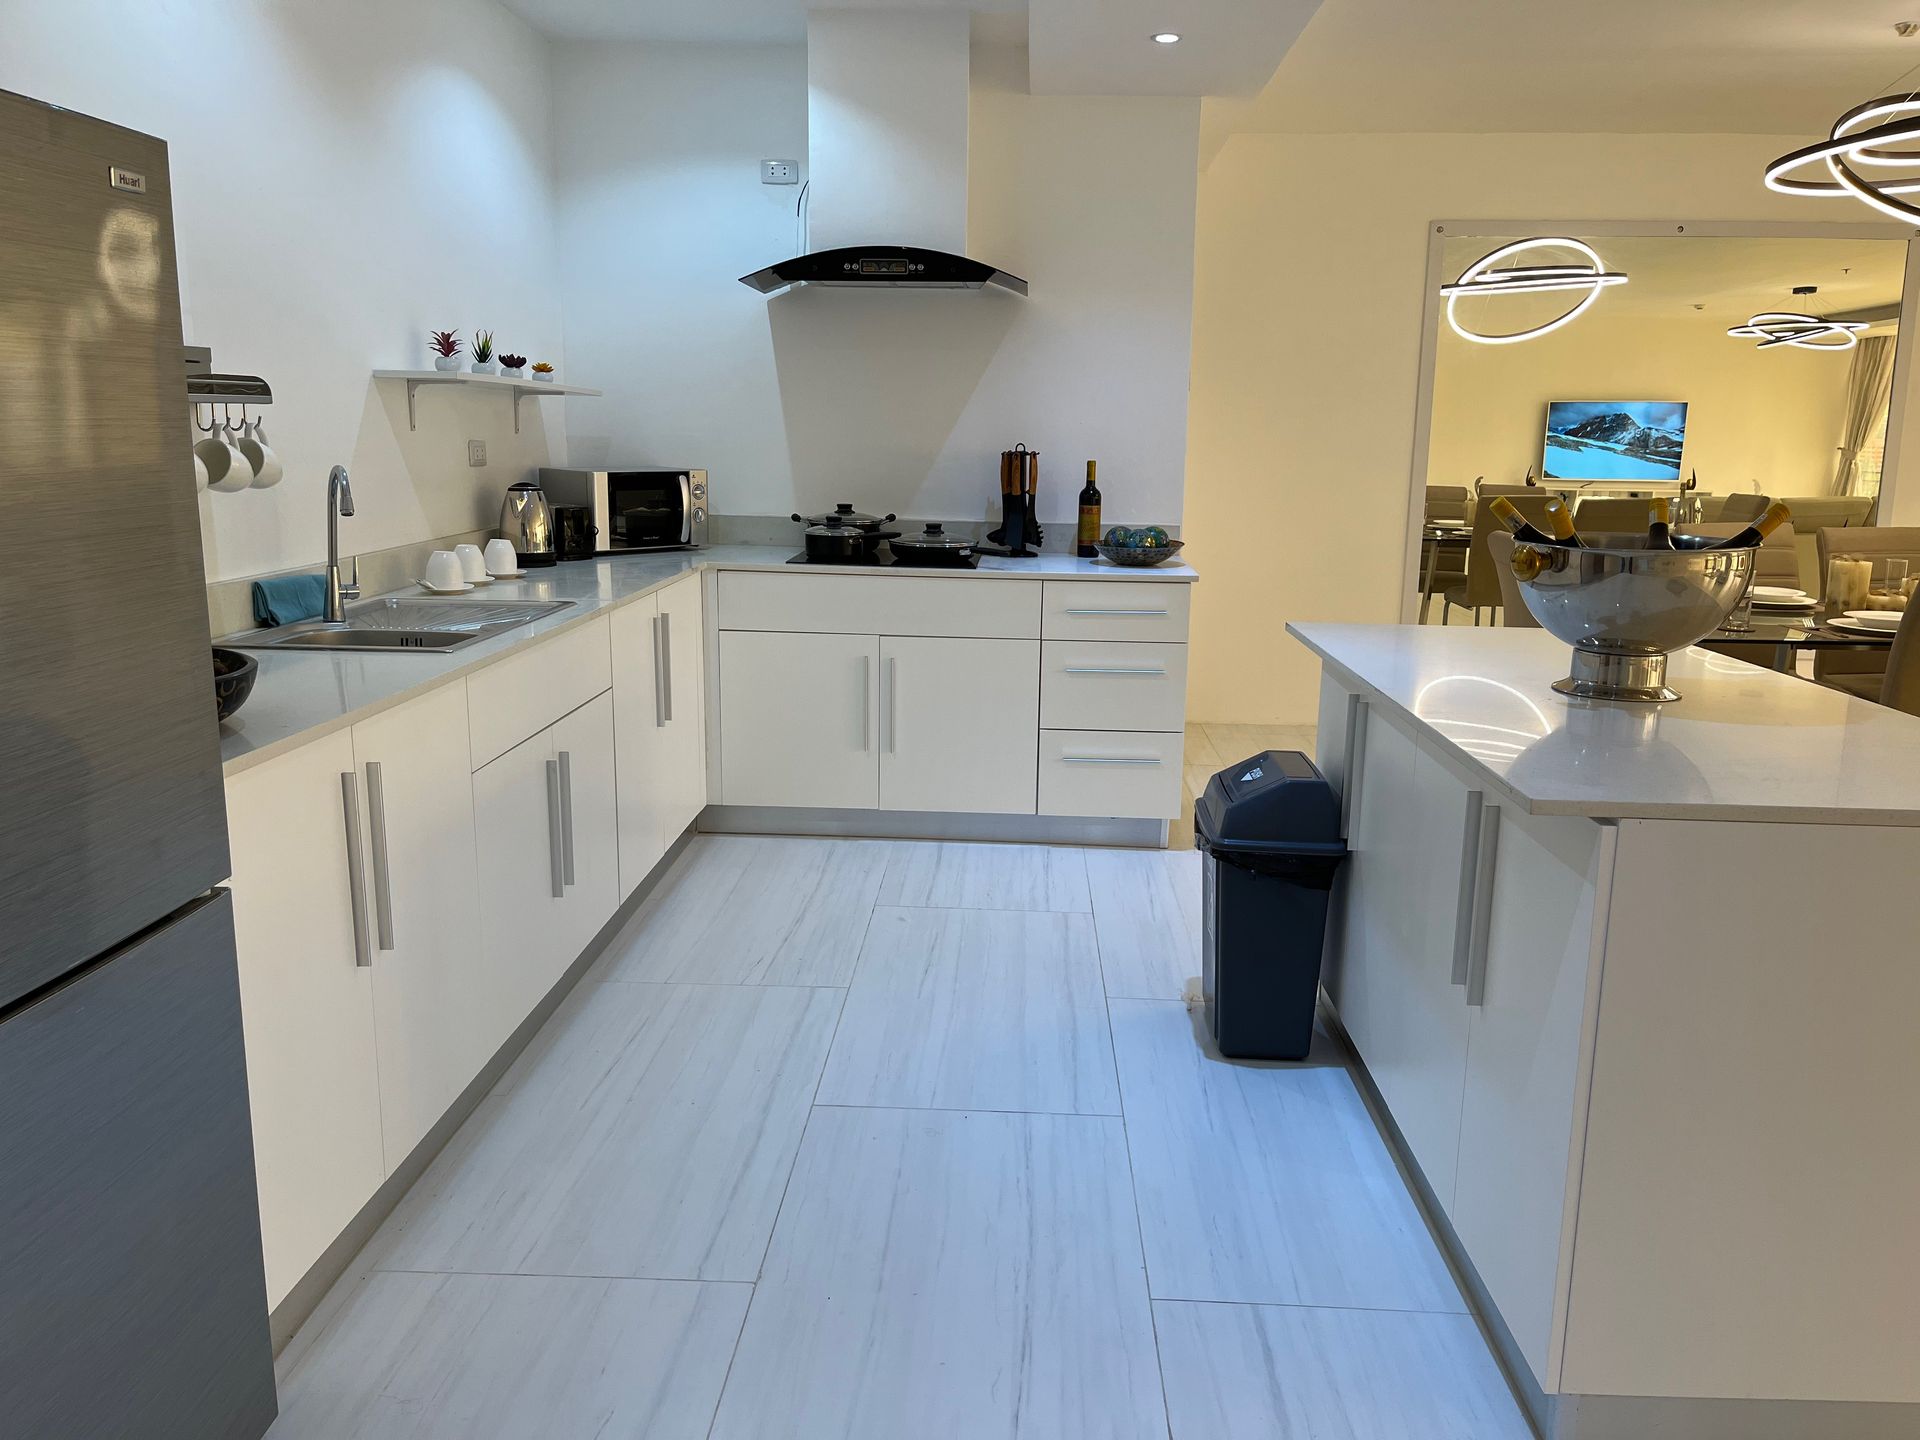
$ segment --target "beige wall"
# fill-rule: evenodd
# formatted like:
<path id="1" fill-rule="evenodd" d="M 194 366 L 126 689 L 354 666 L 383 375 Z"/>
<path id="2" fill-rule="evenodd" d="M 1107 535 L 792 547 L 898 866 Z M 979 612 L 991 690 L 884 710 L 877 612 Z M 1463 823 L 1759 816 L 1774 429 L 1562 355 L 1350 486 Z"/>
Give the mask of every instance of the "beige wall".
<path id="1" fill-rule="evenodd" d="M 1282 628 L 1294 618 L 1393 623 L 1400 613 L 1428 223 L 1445 217 L 1852 222 L 1872 217 L 1768 193 L 1758 179 L 1765 162 L 1805 137 L 1734 135 L 1245 135 L 1232 137 L 1201 178 L 1198 212 L 1193 372 L 1184 532 L 1202 576 L 1195 597 L 1189 709 L 1196 719 L 1306 723 L 1316 718 L 1317 664 Z"/>
<path id="2" fill-rule="evenodd" d="M 1579 323 L 1522 345 L 1488 346 L 1465 342 L 1444 326 L 1440 331 L 1430 443 L 1430 483 L 1471 485 L 1477 475 L 1496 482 L 1517 481 L 1529 466 L 1540 467 L 1546 406 L 1553 400 L 1678 400 L 1689 404 L 1684 466 L 1708 493 L 1751 490 L 1778 495 L 1823 494 L 1831 485 L 1852 354 L 1781 348 L 1765 351 L 1727 337 L 1723 320 L 1714 316 L 1603 315 L 1597 311 Z"/>

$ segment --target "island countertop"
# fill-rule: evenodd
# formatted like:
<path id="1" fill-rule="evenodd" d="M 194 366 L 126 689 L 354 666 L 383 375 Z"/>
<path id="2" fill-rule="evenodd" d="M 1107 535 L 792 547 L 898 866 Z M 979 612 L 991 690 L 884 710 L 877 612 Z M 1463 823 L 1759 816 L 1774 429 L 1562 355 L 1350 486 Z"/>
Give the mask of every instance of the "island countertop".
<path id="1" fill-rule="evenodd" d="M 983 555 L 978 569 L 810 565 L 789 566 L 793 546 L 735 544 L 567 562 L 528 574 L 524 580 L 496 582 L 472 598 L 496 601 L 570 601 L 568 609 L 448 653 L 404 653 L 248 650 L 260 665 L 253 693 L 241 711 L 220 726 L 222 769 L 230 776 L 336 729 L 395 706 L 619 606 L 638 600 L 691 572 L 708 569 L 895 577 L 963 577 L 986 584 L 1010 579 L 1193 582 L 1198 576 L 1189 564 L 1176 560 L 1151 568 L 1130 568 L 1053 552 L 1020 559 Z"/>
<path id="2" fill-rule="evenodd" d="M 1526 813 L 1576 815 L 1602 819 L 1640 818 L 1920 826 L 1920 719 L 1791 676 L 1694 648 L 1672 655 L 1667 679 L 1683 698 L 1661 705 L 1581 701 L 1557 694 L 1550 685 L 1568 672 L 1569 646 L 1544 631 L 1518 628 L 1294 623 L 1287 631 L 1315 653 L 1338 683 L 1441 744 L 1452 758 Z"/>

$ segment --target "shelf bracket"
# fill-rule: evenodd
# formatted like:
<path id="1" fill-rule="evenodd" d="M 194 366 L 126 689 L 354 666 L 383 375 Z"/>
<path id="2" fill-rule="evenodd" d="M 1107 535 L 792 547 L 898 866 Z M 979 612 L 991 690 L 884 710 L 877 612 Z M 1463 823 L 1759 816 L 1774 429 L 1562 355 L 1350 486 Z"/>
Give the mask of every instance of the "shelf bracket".
<path id="1" fill-rule="evenodd" d="M 409 427 L 409 432 L 417 430 L 416 407 L 416 392 L 419 381 L 407 380 L 406 387 Z"/>
<path id="2" fill-rule="evenodd" d="M 519 435 L 521 428 L 520 404 L 526 392 L 516 386 L 512 392 L 513 428 L 514 434 Z"/>

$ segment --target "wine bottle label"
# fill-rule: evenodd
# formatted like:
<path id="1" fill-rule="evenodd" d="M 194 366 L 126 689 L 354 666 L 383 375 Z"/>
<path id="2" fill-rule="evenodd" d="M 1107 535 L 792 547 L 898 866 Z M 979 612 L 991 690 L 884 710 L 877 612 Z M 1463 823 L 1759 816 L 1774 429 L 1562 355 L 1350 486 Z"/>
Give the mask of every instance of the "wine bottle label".
<path id="1" fill-rule="evenodd" d="M 1081 547 L 1092 547 L 1100 540 L 1100 508 L 1096 505 L 1083 505 L 1079 507 L 1078 518 L 1077 541 Z"/>

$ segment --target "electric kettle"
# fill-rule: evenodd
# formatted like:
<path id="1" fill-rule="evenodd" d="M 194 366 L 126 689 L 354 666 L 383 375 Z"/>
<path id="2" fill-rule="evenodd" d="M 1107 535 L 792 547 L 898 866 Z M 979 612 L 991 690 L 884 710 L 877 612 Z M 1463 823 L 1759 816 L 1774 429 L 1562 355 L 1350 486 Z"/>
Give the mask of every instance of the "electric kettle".
<path id="1" fill-rule="evenodd" d="M 551 566 L 557 562 L 557 549 L 551 510 L 540 486 L 532 481 L 524 481 L 509 487 L 502 509 L 499 526 L 501 537 L 513 545 L 520 567 Z"/>

